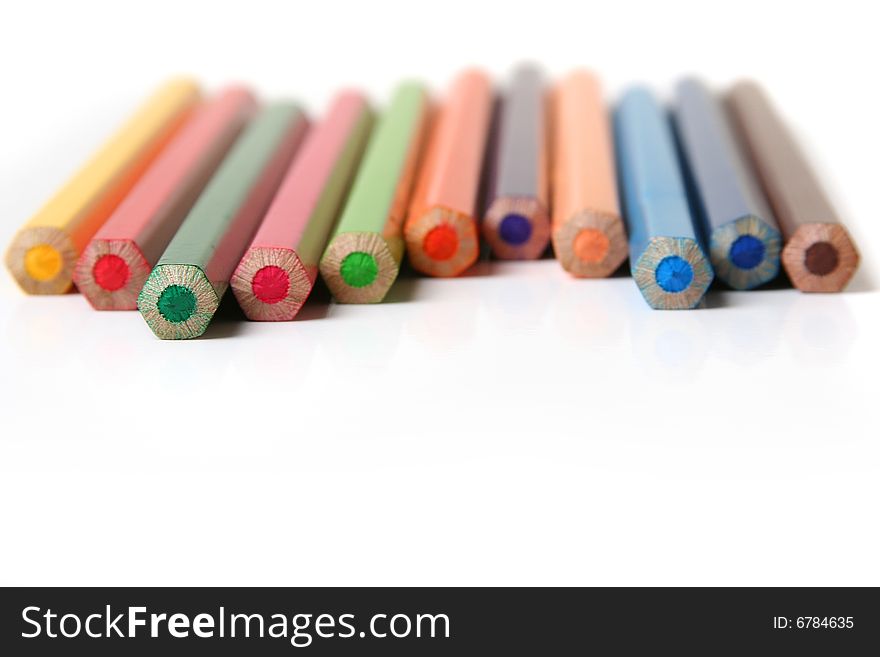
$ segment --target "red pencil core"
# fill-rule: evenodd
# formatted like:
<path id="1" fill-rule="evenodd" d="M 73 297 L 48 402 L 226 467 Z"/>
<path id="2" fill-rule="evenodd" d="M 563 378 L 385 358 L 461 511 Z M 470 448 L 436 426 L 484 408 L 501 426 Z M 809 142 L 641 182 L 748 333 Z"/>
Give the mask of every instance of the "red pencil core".
<path id="1" fill-rule="evenodd" d="M 459 241 L 457 234 L 454 228 L 445 224 L 441 224 L 431 229 L 423 239 L 423 249 L 426 255 L 435 260 L 441 261 L 450 259 L 457 253 Z"/>
<path id="2" fill-rule="evenodd" d="M 112 292 L 120 289 L 125 286 L 130 277 L 130 269 L 125 260 L 118 256 L 113 254 L 105 254 L 96 261 L 93 267 L 93 276 L 95 281 L 102 289 Z"/>
<path id="3" fill-rule="evenodd" d="M 290 283 L 288 273 L 280 267 L 273 265 L 267 265 L 256 272 L 252 281 L 252 290 L 255 296 L 261 301 L 268 304 L 278 303 L 286 298 L 290 287 Z"/>

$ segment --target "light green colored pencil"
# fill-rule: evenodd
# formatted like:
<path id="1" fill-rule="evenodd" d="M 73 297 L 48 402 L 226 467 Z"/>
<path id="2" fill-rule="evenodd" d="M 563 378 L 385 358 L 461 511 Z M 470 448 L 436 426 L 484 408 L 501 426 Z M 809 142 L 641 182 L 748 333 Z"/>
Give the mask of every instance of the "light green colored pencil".
<path id="1" fill-rule="evenodd" d="M 320 263 L 321 274 L 336 300 L 345 303 L 373 303 L 382 301 L 398 274 L 404 251 L 403 224 L 428 120 L 429 106 L 427 93 L 420 84 L 409 82 L 398 87 L 389 106 L 382 116 L 372 135 L 349 196 L 333 235 Z"/>

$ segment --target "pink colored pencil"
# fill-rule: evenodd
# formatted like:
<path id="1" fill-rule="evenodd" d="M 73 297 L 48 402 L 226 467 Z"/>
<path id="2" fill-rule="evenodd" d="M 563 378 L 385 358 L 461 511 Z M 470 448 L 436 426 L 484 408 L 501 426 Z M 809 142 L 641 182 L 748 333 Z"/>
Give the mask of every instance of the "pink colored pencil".
<path id="1" fill-rule="evenodd" d="M 365 146 L 372 122 L 372 114 L 364 96 L 357 91 L 346 91 L 337 96 L 323 121 L 312 129 L 298 156 L 291 165 L 281 186 L 251 244 L 232 276 L 231 288 L 248 319 L 266 321 L 286 321 L 294 318 L 310 294 L 317 276 L 319 262 Z"/>
<path id="2" fill-rule="evenodd" d="M 256 110 L 256 102 L 250 92 L 241 88 L 230 88 L 203 105 L 182 129 L 89 243 L 76 264 L 73 278 L 76 286 L 97 310 L 137 310 L 137 297 L 153 267 L 251 115 Z"/>

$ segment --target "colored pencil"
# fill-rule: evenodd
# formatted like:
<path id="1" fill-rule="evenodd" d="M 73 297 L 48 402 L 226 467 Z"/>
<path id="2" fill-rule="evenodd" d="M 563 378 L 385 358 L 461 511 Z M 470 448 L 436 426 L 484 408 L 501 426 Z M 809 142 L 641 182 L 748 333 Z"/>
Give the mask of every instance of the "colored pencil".
<path id="1" fill-rule="evenodd" d="M 734 86 L 729 95 L 729 105 L 775 214 L 785 240 L 782 256 L 782 264 L 795 287 L 805 292 L 840 292 L 853 276 L 859 264 L 859 254 L 849 234 L 843 225 L 796 142 L 762 90 L 753 82 L 743 82 Z"/>
<path id="2" fill-rule="evenodd" d="M 616 271 L 627 257 L 627 238 L 620 212 L 610 123 L 597 78 L 586 71 L 576 71 L 562 81 L 555 92 L 553 106 L 553 156 L 552 179 L 553 188 L 552 237 L 555 255 L 564 269 L 576 277 L 605 277 Z"/>
<path id="3" fill-rule="evenodd" d="M 483 234 L 495 255 L 503 259 L 536 259 L 545 251 L 550 239 L 550 223 L 548 207 L 547 145 L 544 84 L 541 72 L 536 67 L 526 66 L 517 70 L 501 104 L 489 182 L 489 205 L 483 220 Z"/>
<path id="4" fill-rule="evenodd" d="M 112 213 L 155 158 L 183 124 L 201 99 L 195 82 L 177 78 L 164 84 L 42 208 L 18 231 L 6 255 L 6 265 L 24 292 L 35 294 L 59 294 L 71 289 L 73 270 L 78 257 L 94 234 Z"/>
<path id="5" fill-rule="evenodd" d="M 307 123 L 302 112 L 292 103 L 278 103 L 261 111 L 241 135 L 189 213 L 148 278 L 138 298 L 138 308 L 153 332 L 162 339 L 180 339 L 197 337 L 206 330 L 228 285 L 229 280 L 263 217 L 307 129 Z"/>
<path id="6" fill-rule="evenodd" d="M 614 123 L 620 174 L 630 246 L 630 264 L 633 277 L 648 304 L 655 309 L 693 309 L 703 297 L 713 278 L 713 269 L 703 250 L 689 206 L 687 194 L 677 158 L 672 130 L 664 111 L 648 90 L 635 87 L 624 94 L 615 112 Z"/>
<path id="7" fill-rule="evenodd" d="M 318 272 L 318 264 L 366 143 L 372 121 L 372 114 L 364 96 L 358 92 L 350 91 L 338 95 L 325 118 L 311 130 L 285 178 L 249 248 L 232 276 L 231 285 L 239 304 L 250 320 L 286 321 L 294 318 L 311 292 Z"/>
<path id="8" fill-rule="evenodd" d="M 406 206 L 409 201 L 418 160 L 426 131 L 429 111 L 427 94 L 420 84 L 409 82 L 399 86 L 374 130 L 337 226 L 320 263 L 322 277 L 336 300 L 345 303 L 372 303 L 381 301 L 397 278 L 404 251 L 403 228 Z"/>
<path id="9" fill-rule="evenodd" d="M 700 220 L 709 244 L 710 259 L 717 276 L 734 289 L 750 289 L 772 280 L 778 275 L 781 237 L 775 220 L 752 172 L 745 161 L 721 106 L 705 85 L 694 79 L 685 79 L 677 86 L 674 117 L 685 166 Z"/>
<path id="10" fill-rule="evenodd" d="M 152 268 L 250 117 L 256 108 L 256 102 L 249 92 L 240 88 L 231 88 L 219 94 L 201 107 L 178 133 L 90 242 L 78 260 L 73 276 L 76 286 L 95 308 L 101 310 L 136 310 L 138 296 Z"/>
<path id="11" fill-rule="evenodd" d="M 479 241 L 475 219 L 484 153 L 489 130 L 493 102 L 490 81 L 484 73 L 477 71 L 466 71 L 455 80 L 444 105 L 437 116 L 423 163 L 421 167 L 404 229 L 406 244 L 412 265 L 421 272 L 435 276 L 456 276 L 472 265 L 479 255 Z"/>

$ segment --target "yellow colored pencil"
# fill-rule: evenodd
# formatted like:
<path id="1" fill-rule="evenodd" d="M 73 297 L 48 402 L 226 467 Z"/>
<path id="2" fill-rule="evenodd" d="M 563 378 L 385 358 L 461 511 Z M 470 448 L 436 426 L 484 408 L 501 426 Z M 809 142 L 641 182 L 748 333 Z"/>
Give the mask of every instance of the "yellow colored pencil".
<path id="1" fill-rule="evenodd" d="M 91 238 L 112 213 L 158 154 L 188 117 L 201 98 L 197 84 L 187 79 L 175 79 L 164 84 L 94 156 L 19 230 L 6 254 L 7 267 L 23 290 L 32 294 L 58 294 L 66 292 L 71 286 L 73 269 L 80 254 Z"/>

